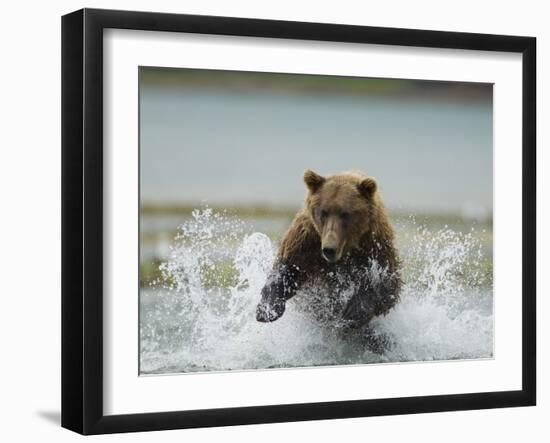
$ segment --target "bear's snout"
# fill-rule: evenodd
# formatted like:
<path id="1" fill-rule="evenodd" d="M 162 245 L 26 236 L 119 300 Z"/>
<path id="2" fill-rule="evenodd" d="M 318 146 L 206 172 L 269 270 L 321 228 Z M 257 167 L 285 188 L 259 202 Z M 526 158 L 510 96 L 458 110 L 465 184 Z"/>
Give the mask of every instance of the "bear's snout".
<path id="1" fill-rule="evenodd" d="M 322 250 L 322 254 L 325 259 L 329 262 L 333 262 L 336 261 L 336 248 L 332 247 L 323 247 Z"/>
<path id="2" fill-rule="evenodd" d="M 334 263 L 340 260 L 344 252 L 344 246 L 343 242 L 339 241 L 339 239 L 333 238 L 329 238 L 329 239 L 322 241 L 321 250 L 321 255 L 326 261 L 330 263 Z"/>
<path id="3" fill-rule="evenodd" d="M 345 241 L 345 234 L 342 221 L 338 215 L 329 215 L 322 230 L 321 241 L 321 255 L 328 263 L 335 263 L 342 257 Z"/>

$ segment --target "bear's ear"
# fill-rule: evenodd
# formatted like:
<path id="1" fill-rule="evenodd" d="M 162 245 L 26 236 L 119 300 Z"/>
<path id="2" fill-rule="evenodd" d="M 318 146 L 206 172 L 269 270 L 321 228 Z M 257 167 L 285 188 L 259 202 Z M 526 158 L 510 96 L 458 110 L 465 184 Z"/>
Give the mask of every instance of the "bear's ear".
<path id="1" fill-rule="evenodd" d="M 323 184 L 325 182 L 325 178 L 319 175 L 311 170 L 306 170 L 304 174 L 303 179 L 306 185 L 311 193 L 315 193 Z"/>
<path id="2" fill-rule="evenodd" d="M 370 177 L 363 179 L 357 186 L 358 189 L 361 195 L 362 195 L 366 198 L 370 198 L 374 194 L 377 189 L 377 183 L 375 179 Z"/>

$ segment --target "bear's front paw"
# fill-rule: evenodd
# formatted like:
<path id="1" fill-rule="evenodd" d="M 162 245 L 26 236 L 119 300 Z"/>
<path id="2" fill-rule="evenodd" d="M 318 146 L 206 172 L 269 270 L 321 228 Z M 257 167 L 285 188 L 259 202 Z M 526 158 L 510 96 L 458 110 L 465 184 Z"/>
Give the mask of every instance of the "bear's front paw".
<path id="1" fill-rule="evenodd" d="M 286 303 L 282 300 L 278 300 L 273 303 L 261 302 L 258 304 L 256 312 L 256 320 L 259 322 L 272 322 L 276 320 L 282 316 L 285 311 Z"/>

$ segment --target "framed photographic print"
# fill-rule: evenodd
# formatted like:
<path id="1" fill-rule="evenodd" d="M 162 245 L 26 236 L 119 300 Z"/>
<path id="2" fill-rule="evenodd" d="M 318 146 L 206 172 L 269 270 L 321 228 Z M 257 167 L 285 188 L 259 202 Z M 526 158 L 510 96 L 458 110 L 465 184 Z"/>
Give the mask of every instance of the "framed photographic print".
<path id="1" fill-rule="evenodd" d="M 535 405 L 536 395 L 536 291 L 535 78 L 536 42 L 534 38 L 235 18 L 84 9 L 62 17 L 62 255 L 62 426 L 84 434 L 93 434 Z"/>

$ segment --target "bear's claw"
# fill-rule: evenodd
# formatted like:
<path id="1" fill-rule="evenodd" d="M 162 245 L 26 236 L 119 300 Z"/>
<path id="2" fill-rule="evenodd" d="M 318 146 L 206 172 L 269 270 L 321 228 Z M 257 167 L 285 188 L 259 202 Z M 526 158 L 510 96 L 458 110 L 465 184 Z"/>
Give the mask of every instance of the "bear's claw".
<path id="1" fill-rule="evenodd" d="M 272 322 L 276 320 L 282 316 L 285 311 L 285 307 L 286 307 L 284 302 L 281 302 L 270 305 L 266 303 L 259 303 L 256 310 L 256 320 L 259 322 Z"/>

